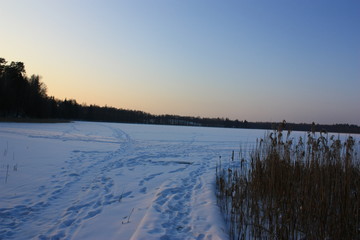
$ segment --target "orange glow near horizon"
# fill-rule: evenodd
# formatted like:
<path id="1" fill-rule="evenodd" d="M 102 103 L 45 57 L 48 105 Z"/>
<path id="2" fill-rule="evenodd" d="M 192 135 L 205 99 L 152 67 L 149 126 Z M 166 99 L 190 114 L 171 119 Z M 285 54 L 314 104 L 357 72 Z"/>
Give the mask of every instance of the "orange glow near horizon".
<path id="1" fill-rule="evenodd" d="M 284 119 L 291 122 L 347 123 L 360 125 L 360 94 L 360 70 L 359 66 L 360 38 L 359 26 L 360 22 L 360 2 L 345 3 L 327 2 L 327 9 L 323 8 L 323 3 L 245 2 L 222 3 L 214 1 L 150 3 L 146 1 L 135 2 L 87 3 L 69 1 L 51 2 L 43 0 L 28 2 L 5 2 L 0 10 L 0 22 L 4 22 L 0 47 L 0 56 L 7 60 L 24 62 L 28 75 L 35 74 L 42 76 L 42 81 L 48 86 L 48 95 L 61 99 L 74 99 L 79 103 L 113 106 L 119 108 L 139 110 L 155 114 L 170 114 L 206 117 L 218 117 L 254 121 L 280 121 Z"/>

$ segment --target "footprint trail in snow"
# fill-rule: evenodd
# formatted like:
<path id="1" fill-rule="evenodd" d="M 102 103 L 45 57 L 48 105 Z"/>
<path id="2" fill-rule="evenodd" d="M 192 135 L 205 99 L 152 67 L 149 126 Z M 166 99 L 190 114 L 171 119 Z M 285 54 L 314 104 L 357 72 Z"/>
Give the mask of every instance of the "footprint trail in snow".
<path id="1" fill-rule="evenodd" d="M 26 124 L 0 123 L 0 147 L 6 143 L 16 152 L 19 171 L 10 174 L 7 184 L 3 182 L 4 170 L 0 171 L 1 188 L 0 223 L 0 239 L 116 239 L 120 237 L 124 239 L 213 239 L 226 238 L 221 216 L 217 207 L 213 189 L 215 166 L 219 155 L 229 155 L 233 149 L 240 145 L 239 132 L 220 129 L 101 123 L 74 122 L 66 124 Z M 2 157 L 0 164 L 6 164 L 13 160 Z M 246 137 L 252 136 L 249 131 Z"/>

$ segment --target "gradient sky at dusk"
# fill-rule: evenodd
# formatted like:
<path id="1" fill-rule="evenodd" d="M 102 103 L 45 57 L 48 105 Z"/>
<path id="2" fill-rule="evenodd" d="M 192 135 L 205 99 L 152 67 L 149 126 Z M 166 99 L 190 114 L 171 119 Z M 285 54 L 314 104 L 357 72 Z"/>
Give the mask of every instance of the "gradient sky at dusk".
<path id="1" fill-rule="evenodd" d="M 14 0 L 0 2 L 0 56 L 9 61 L 24 61 L 28 75 L 39 74 L 48 88 L 48 94 L 60 99 L 71 98 L 81 103 L 104 105 L 144 111 L 155 114 L 174 114 L 207 117 L 227 117 L 231 119 L 254 121 L 280 121 L 285 119 L 289 122 L 348 123 L 360 125 L 360 1 L 304 0 L 248 0 L 226 1 L 204 0 L 135 0 L 124 1 L 64 0 Z"/>

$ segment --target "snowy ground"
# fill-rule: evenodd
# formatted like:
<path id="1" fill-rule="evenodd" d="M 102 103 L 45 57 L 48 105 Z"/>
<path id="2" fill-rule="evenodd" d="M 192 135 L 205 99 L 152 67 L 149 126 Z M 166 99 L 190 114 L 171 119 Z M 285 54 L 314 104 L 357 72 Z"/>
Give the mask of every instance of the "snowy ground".
<path id="1" fill-rule="evenodd" d="M 263 137 L 266 131 L 231 129 L 165 126 L 101 123 L 76 122 L 60 124 L 42 124 L 0 123 L 0 239 L 226 239 L 227 237 L 222 217 L 217 206 L 214 193 L 215 167 L 220 155 L 225 159 L 229 159 L 233 150 L 238 151 L 241 145 L 246 148 L 252 145 L 258 137 Z"/>

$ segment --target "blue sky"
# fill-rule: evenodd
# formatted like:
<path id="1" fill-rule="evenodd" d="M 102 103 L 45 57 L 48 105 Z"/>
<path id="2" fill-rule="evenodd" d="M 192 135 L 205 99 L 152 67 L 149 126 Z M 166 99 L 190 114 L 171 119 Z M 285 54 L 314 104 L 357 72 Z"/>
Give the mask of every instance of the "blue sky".
<path id="1" fill-rule="evenodd" d="M 9 61 L 21 61 L 25 63 L 28 75 L 39 74 L 48 87 L 48 94 L 61 99 L 72 98 L 81 103 L 104 105 L 145 111 L 156 114 L 174 114 L 207 117 L 227 117 L 234 119 L 253 121 L 280 121 L 284 119 L 290 122 L 347 123 L 360 124 L 360 1 L 261 0 L 219 1 L 156 0 L 130 1 L 81 1 L 15 0 L 3 2 L 0 11 L 1 36 L 0 41 L 0 56 Z"/>

